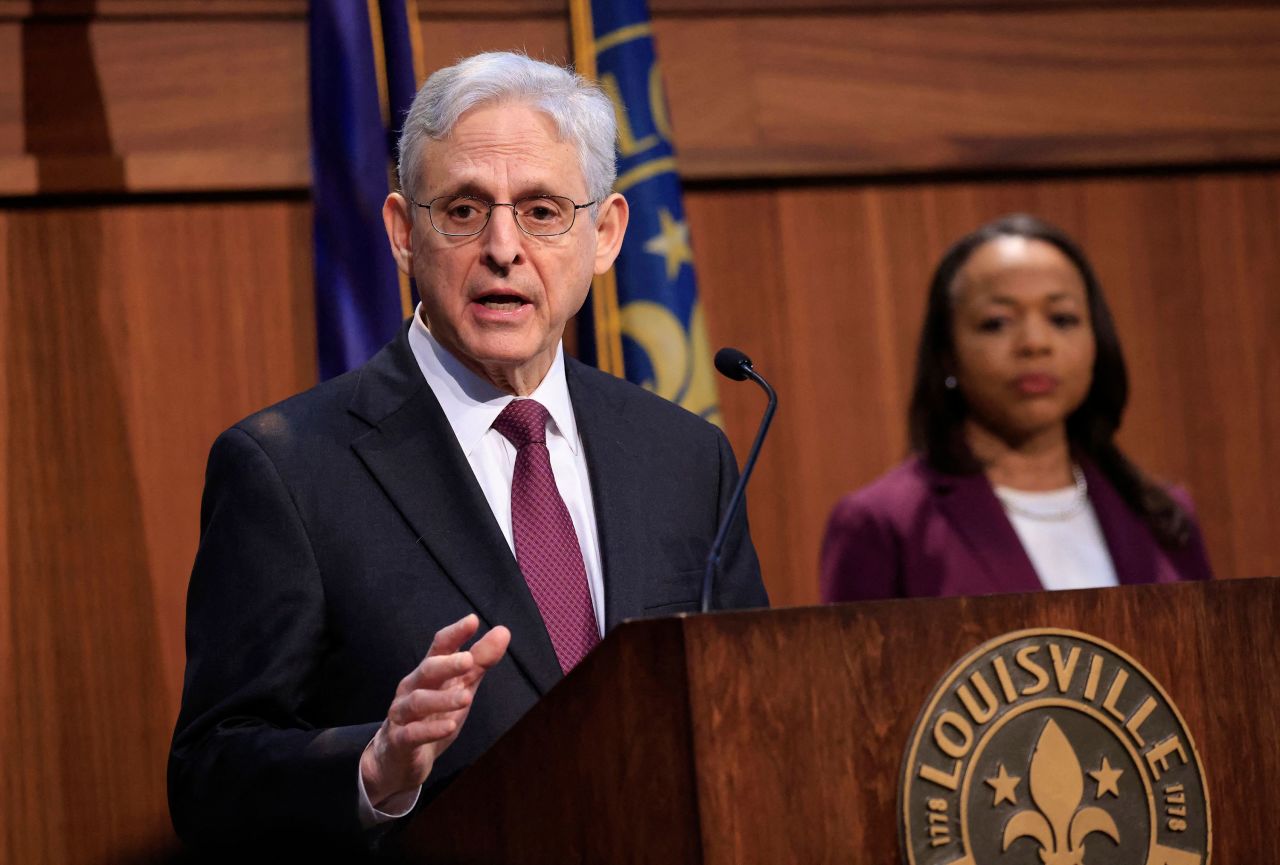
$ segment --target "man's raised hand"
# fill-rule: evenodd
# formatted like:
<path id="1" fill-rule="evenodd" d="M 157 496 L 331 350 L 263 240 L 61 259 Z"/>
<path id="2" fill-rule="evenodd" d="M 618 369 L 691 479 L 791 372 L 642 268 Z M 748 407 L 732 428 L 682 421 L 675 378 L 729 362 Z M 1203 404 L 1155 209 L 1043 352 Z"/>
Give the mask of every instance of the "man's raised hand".
<path id="1" fill-rule="evenodd" d="M 360 770 L 369 801 L 376 807 L 394 795 L 418 789 L 427 778 L 436 760 L 455 739 L 460 731 L 484 674 L 505 656 L 511 633 L 503 626 L 494 627 L 465 652 L 460 647 L 476 633 L 480 623 L 477 616 L 470 614 L 437 632 L 424 660 L 400 682 L 384 722 L 362 755 Z"/>

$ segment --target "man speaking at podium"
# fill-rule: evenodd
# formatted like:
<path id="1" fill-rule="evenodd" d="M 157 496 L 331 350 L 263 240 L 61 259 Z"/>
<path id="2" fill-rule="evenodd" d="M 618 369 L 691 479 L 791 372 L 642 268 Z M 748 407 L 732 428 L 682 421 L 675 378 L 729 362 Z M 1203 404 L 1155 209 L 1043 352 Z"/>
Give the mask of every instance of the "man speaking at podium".
<path id="1" fill-rule="evenodd" d="M 185 687 L 169 763 L 170 811 L 182 837 L 201 848 L 303 839 L 362 843 L 374 828 L 406 814 L 482 753 L 623 619 L 696 609 L 705 559 L 738 475 L 733 453 L 720 430 L 648 392 L 563 356 L 561 333 L 585 299 L 593 275 L 607 271 L 619 251 L 628 218 L 627 201 L 613 192 L 615 118 L 608 97 L 567 70 L 512 54 L 484 54 L 431 75 L 412 105 L 400 140 L 400 193 L 388 196 L 383 214 L 393 256 L 417 282 L 422 302 L 400 336 L 362 367 L 254 415 L 219 436 L 208 462 L 200 544 L 189 587 Z M 722 608 L 768 604 L 744 516 L 731 530 L 713 603 Z"/>

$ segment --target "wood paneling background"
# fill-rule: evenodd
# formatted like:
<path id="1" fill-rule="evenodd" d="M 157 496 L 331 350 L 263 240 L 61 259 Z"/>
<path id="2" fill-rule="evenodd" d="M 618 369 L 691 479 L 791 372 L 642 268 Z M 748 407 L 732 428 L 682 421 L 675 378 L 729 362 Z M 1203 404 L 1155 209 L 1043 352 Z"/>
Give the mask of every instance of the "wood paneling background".
<path id="1" fill-rule="evenodd" d="M 308 207 L 301 201 L 135 204 L 15 208 L 0 214 L 4 242 L 3 437 L 5 571 L 0 619 L 3 631 L 0 774 L 4 781 L 5 862 L 87 862 L 150 850 L 171 834 L 165 806 L 165 750 L 180 696 L 185 579 L 195 547 L 203 458 L 211 439 L 234 418 L 289 394 L 315 378 Z"/>
<path id="2" fill-rule="evenodd" d="M 940 0 L 887 15 L 876 2 L 829 2 L 796 14 L 764 3 L 672 1 L 654 21 L 684 177 L 726 180 L 963 170 L 1053 169 L 1270 160 L 1280 151 L 1280 7 L 1203 4 L 1082 6 L 1008 2 L 996 5 Z M 216 4 L 158 0 L 103 0 L 97 17 L 84 17 L 88 2 L 8 3 L 0 0 L 0 193 L 301 188 L 307 184 L 305 3 Z M 492 0 L 487 14 L 459 3 L 424 4 L 423 34 L 429 69 L 478 50 L 522 48 L 534 55 L 564 61 L 569 53 L 565 15 L 543 0 Z M 26 19 L 13 10 L 26 6 L 46 10 Z"/>
<path id="3" fill-rule="evenodd" d="M 1009 210 L 1032 210 L 1076 234 L 1095 261 L 1127 349 L 1134 394 L 1122 439 L 1142 466 L 1193 490 L 1216 569 L 1226 577 L 1280 572 L 1280 492 L 1270 478 L 1280 455 L 1280 350 L 1271 338 L 1280 318 L 1280 11 L 1265 3 L 917 0 L 651 0 L 687 192 L 686 202 L 712 341 L 744 347 L 781 390 L 781 411 L 750 497 L 754 532 L 775 604 L 815 602 L 818 543 L 828 509 L 840 493 L 870 480 L 903 457 L 905 403 L 925 289 L 935 258 L 960 233 Z M 306 120 L 306 4 L 301 0 L 0 0 L 0 674 L 0 858 L 17 862 L 151 861 L 171 850 L 162 776 L 182 668 L 182 606 L 196 535 L 204 457 L 215 433 L 241 416 L 315 380 Z M 429 68 L 481 49 L 524 47 L 534 56 L 567 59 L 567 20 L 561 0 L 443 0 L 419 3 Z M 753 388 L 722 384 L 725 425 L 744 455 L 762 399 Z"/>

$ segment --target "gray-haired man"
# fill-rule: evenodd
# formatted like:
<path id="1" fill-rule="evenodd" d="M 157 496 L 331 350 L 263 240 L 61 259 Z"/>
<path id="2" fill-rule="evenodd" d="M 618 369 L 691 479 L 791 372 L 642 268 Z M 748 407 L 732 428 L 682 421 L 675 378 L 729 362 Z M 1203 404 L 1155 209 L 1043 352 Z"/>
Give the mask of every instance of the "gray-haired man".
<path id="1" fill-rule="evenodd" d="M 383 213 L 392 252 L 403 271 L 414 276 L 423 302 L 400 336 L 360 369 L 257 413 L 219 436 L 209 459 L 199 549 L 188 595 L 188 674 L 170 761 L 170 808 L 182 837 L 204 847 L 292 837 L 360 839 L 372 827 L 404 815 L 477 757 L 620 620 L 695 609 L 704 559 L 737 475 L 733 453 L 719 430 L 662 399 L 563 356 L 562 330 L 584 301 L 593 276 L 609 269 L 621 245 L 629 211 L 614 184 L 614 117 L 608 98 L 567 70 L 514 54 L 484 54 L 434 74 L 416 97 L 401 138 L 401 192 L 388 196 Z M 744 518 L 729 536 L 716 606 L 754 606 L 768 603 Z"/>

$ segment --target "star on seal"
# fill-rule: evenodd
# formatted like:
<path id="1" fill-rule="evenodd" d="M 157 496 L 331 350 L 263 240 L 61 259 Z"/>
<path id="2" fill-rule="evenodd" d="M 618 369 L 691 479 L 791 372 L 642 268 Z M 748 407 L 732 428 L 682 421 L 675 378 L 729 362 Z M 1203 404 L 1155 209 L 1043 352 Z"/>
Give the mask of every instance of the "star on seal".
<path id="1" fill-rule="evenodd" d="M 1123 774 L 1123 770 L 1111 767 L 1108 758 L 1104 756 L 1100 769 L 1088 773 L 1097 783 L 1096 799 L 1100 799 L 1103 795 L 1108 793 L 1118 798 L 1119 794 L 1117 783 L 1119 777 Z"/>
<path id="2" fill-rule="evenodd" d="M 1003 801 L 1007 801 L 1012 804 L 1018 805 L 1015 790 L 1021 779 L 1020 776 L 1011 776 L 1007 772 L 1002 762 L 998 767 L 997 777 L 985 779 L 985 783 L 993 788 L 995 792 L 993 806 L 999 805 Z"/>

